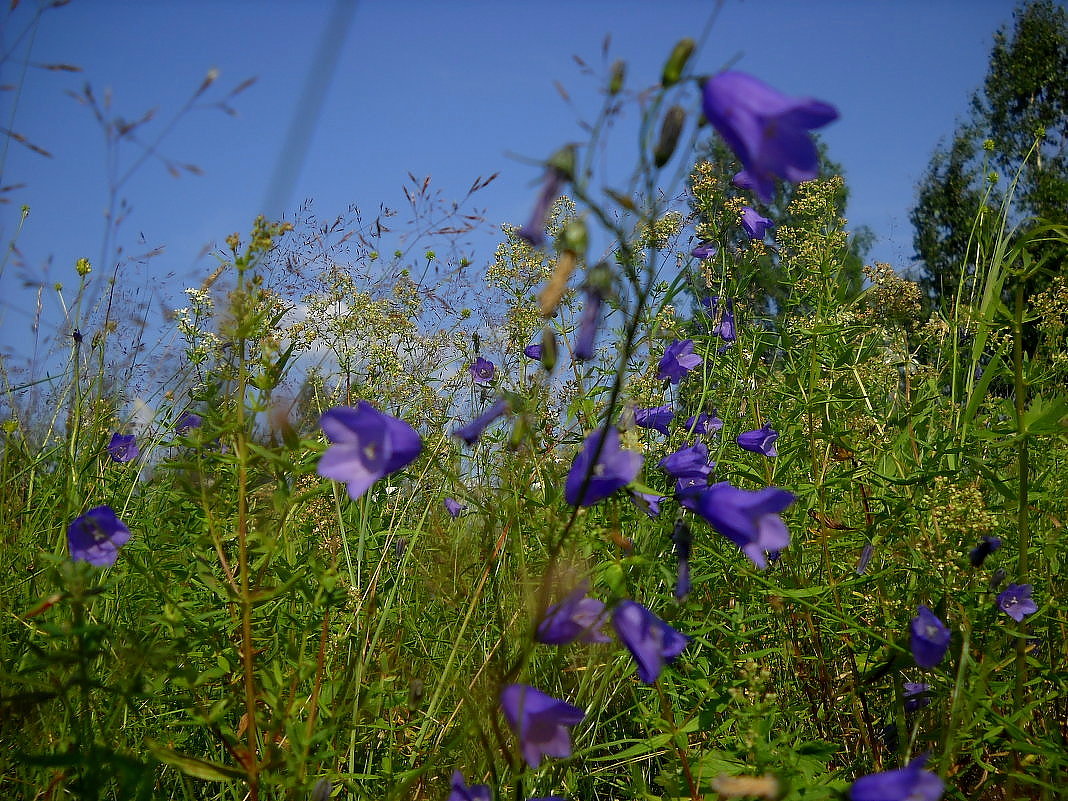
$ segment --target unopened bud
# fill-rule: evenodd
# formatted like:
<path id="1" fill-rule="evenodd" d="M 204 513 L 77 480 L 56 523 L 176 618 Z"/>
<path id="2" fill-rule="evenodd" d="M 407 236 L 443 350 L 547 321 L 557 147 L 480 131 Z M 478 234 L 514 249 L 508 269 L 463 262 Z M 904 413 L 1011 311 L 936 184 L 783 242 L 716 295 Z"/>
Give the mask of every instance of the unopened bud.
<path id="1" fill-rule="evenodd" d="M 557 345 L 555 335 L 551 327 L 545 326 L 542 331 L 541 346 L 541 363 L 546 373 L 551 373 L 556 364 L 557 356 Z"/>
<path id="2" fill-rule="evenodd" d="M 585 256 L 588 246 L 588 235 L 587 226 L 582 218 L 573 218 L 564 225 L 559 236 L 560 249 L 564 251 L 570 251 L 581 257 Z"/>
<path id="3" fill-rule="evenodd" d="M 695 48 L 694 39 L 684 38 L 677 43 L 664 66 L 662 76 L 662 86 L 666 88 L 678 83 L 685 67 Z"/>
<path id="4" fill-rule="evenodd" d="M 77 273 L 80 277 L 83 277 L 91 272 L 91 264 L 86 258 L 79 258 L 75 265 Z"/>
<path id="5" fill-rule="evenodd" d="M 654 163 L 657 168 L 661 168 L 669 161 L 675 150 L 685 122 L 686 114 L 681 106 L 675 105 L 670 108 L 663 119 L 659 138 L 654 153 Z"/>
<path id="6" fill-rule="evenodd" d="M 568 145 L 556 151 L 548 160 L 547 163 L 548 167 L 554 170 L 569 181 L 574 179 L 576 164 L 576 147 L 573 145 Z"/>
<path id="7" fill-rule="evenodd" d="M 563 250 L 560 255 L 555 268 L 547 283 L 538 296 L 540 314 L 544 317 L 550 317 L 555 311 L 566 289 L 568 281 L 573 273 L 578 262 L 575 252 L 570 250 Z"/>
<path id="8" fill-rule="evenodd" d="M 624 82 L 626 70 L 626 63 L 621 60 L 617 60 L 612 66 L 612 70 L 608 89 L 611 96 L 617 95 L 622 89 Z"/>

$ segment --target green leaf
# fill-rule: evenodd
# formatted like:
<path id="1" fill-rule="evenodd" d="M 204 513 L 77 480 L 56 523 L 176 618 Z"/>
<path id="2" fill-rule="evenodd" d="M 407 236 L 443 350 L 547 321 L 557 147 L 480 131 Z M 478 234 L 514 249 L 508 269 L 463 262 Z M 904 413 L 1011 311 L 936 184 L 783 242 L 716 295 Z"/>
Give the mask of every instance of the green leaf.
<path id="1" fill-rule="evenodd" d="M 156 743 L 149 742 L 149 748 L 154 757 L 164 763 L 177 768 L 187 775 L 209 781 L 226 782 L 238 779 L 244 779 L 248 776 L 245 771 L 219 763 L 183 755 L 169 748 Z"/>

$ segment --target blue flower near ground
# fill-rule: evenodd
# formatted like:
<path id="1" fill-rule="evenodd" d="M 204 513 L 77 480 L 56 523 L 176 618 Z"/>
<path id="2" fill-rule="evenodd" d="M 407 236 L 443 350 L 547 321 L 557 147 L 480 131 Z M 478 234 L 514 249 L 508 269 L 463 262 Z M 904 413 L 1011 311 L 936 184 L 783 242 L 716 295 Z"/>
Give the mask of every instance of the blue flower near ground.
<path id="1" fill-rule="evenodd" d="M 914 712 L 930 704 L 930 699 L 926 694 L 931 689 L 929 684 L 914 682 L 904 682 L 903 687 L 904 691 L 903 696 L 905 712 Z"/>
<path id="2" fill-rule="evenodd" d="M 660 504 L 663 499 L 663 496 L 651 493 L 639 492 L 632 489 L 630 492 L 631 499 L 635 506 L 646 513 L 651 518 L 656 518 L 660 512 Z"/>
<path id="3" fill-rule="evenodd" d="M 360 401 L 356 407 L 335 407 L 325 412 L 320 419 L 320 425 L 331 443 L 318 462 L 317 473 L 321 476 L 346 483 L 349 496 L 354 500 L 358 499 L 378 480 L 401 469 L 413 461 L 422 451 L 422 443 L 418 434 L 408 423 L 379 411 L 365 401 Z"/>
<path id="4" fill-rule="evenodd" d="M 508 412 L 509 408 L 508 402 L 503 399 L 498 399 L 479 417 L 464 425 L 456 428 L 453 432 L 453 436 L 457 437 L 469 445 L 475 444 L 489 425 Z"/>
<path id="5" fill-rule="evenodd" d="M 689 638 L 674 629 L 639 603 L 628 599 L 619 603 L 613 611 L 612 620 L 616 633 L 635 659 L 640 680 L 650 685 L 657 680 L 665 664 L 671 662 L 681 654 L 689 642 Z"/>
<path id="6" fill-rule="evenodd" d="M 1038 607 L 1031 596 L 1033 588 L 1031 584 L 1018 585 L 1011 582 L 1005 590 L 1000 593 L 996 599 L 999 609 L 1017 622 L 1022 622 L 1024 617 L 1037 611 Z"/>
<path id="7" fill-rule="evenodd" d="M 594 432 L 586 438 L 583 448 L 576 457 L 565 482 L 565 498 L 572 506 L 589 506 L 600 501 L 628 484 L 636 478 L 643 461 L 641 454 L 619 448 L 619 433 L 614 427 Z"/>
<path id="8" fill-rule="evenodd" d="M 449 515 L 453 518 L 457 517 L 467 508 L 466 504 L 461 503 L 452 498 L 444 498 L 444 505 Z"/>
<path id="9" fill-rule="evenodd" d="M 107 450 L 112 460 L 118 463 L 123 463 L 131 461 L 139 457 L 139 449 L 134 435 L 123 435 L 116 432 L 112 436 L 107 446 Z"/>
<path id="10" fill-rule="evenodd" d="M 175 423 L 175 429 L 177 434 L 185 434 L 193 429 L 201 427 L 203 421 L 201 416 L 187 411 L 180 416 Z"/>
<path id="11" fill-rule="evenodd" d="M 694 343 L 692 339 L 682 340 L 677 340 L 668 346 L 658 365 L 657 379 L 662 380 L 668 380 L 673 384 L 677 384 L 690 372 L 702 364 L 702 358 L 694 352 Z"/>
<path id="12" fill-rule="evenodd" d="M 814 179 L 818 173 L 818 153 L 808 131 L 825 125 L 838 118 L 838 112 L 832 105 L 812 99 L 788 97 L 754 77 L 738 71 L 727 71 L 709 78 L 703 85 L 703 108 L 705 115 L 738 158 L 744 169 L 735 179 L 736 184 L 750 187 L 763 202 L 770 202 L 774 194 L 776 177 L 795 183 Z"/>
<path id="13" fill-rule="evenodd" d="M 119 548 L 131 538 L 131 532 L 118 518 L 109 506 L 103 505 L 91 509 L 74 520 L 68 527 L 68 545 L 72 561 L 86 561 L 93 565 L 102 567 L 114 565 L 117 559 Z"/>
<path id="14" fill-rule="evenodd" d="M 532 344 L 524 348 L 524 355 L 533 360 L 540 360 L 542 357 L 542 345 L 538 344 Z"/>
<path id="15" fill-rule="evenodd" d="M 772 220 L 761 215 L 754 209 L 748 206 L 742 208 L 741 223 L 750 240 L 763 240 L 769 228 L 774 227 L 774 224 Z"/>
<path id="16" fill-rule="evenodd" d="M 1001 544 L 1001 539 L 997 537 L 984 536 L 981 542 L 969 551 L 969 560 L 973 567 L 981 567 L 988 556 L 1000 548 Z"/>
<path id="17" fill-rule="evenodd" d="M 697 434 L 710 435 L 721 430 L 724 424 L 714 411 L 711 415 L 704 413 L 690 417 L 686 423 L 686 429 L 692 431 Z"/>
<path id="18" fill-rule="evenodd" d="M 948 648 L 951 638 L 950 631 L 940 619 L 925 605 L 920 605 L 917 614 L 912 620 L 910 626 L 910 647 L 914 660 L 918 666 L 928 668 L 938 665 L 944 657 Z"/>
<path id="19" fill-rule="evenodd" d="M 486 785 L 474 785 L 469 787 L 465 783 L 463 775 L 460 771 L 454 771 L 451 781 L 451 791 L 447 801 L 491 801 L 491 795 L 490 788 Z"/>
<path id="20" fill-rule="evenodd" d="M 537 768 L 543 756 L 562 758 L 570 756 L 572 749 L 568 727 L 576 725 L 586 716 L 583 710 L 524 684 L 513 684 L 505 687 L 501 692 L 500 705 L 511 728 L 518 738 L 524 759 L 533 768 Z"/>
<path id="21" fill-rule="evenodd" d="M 587 595 L 589 585 L 584 581 L 561 602 L 551 605 L 537 628 L 536 641 L 547 644 L 567 644 L 579 638 L 584 642 L 608 643 L 610 639 L 600 630 L 608 619 L 604 603 Z"/>
<path id="22" fill-rule="evenodd" d="M 761 429 L 744 432 L 736 437 L 737 444 L 742 448 L 748 451 L 761 454 L 768 457 L 777 457 L 777 451 L 775 443 L 780 434 L 768 424 L 765 424 Z"/>
<path id="23" fill-rule="evenodd" d="M 634 410 L 634 418 L 636 426 L 655 430 L 665 435 L 668 435 L 668 428 L 674 417 L 674 412 L 669 403 L 658 407 L 646 408 L 639 408 Z"/>
<path id="24" fill-rule="evenodd" d="M 750 560 L 761 570 L 767 567 L 767 552 L 780 551 L 789 545 L 790 537 L 788 529 L 779 514 L 795 501 L 794 495 L 782 489 L 770 487 L 755 491 L 739 489 L 726 482 L 719 482 L 702 491 L 696 498 L 696 502 L 692 508 L 719 533 L 735 543 Z"/>
<path id="25" fill-rule="evenodd" d="M 490 361 L 480 356 L 469 366 L 470 373 L 475 383 L 484 384 L 491 384 L 495 373 L 495 365 Z"/>
<path id="26" fill-rule="evenodd" d="M 659 465 L 667 473 L 677 480 L 677 490 L 681 493 L 703 488 L 707 483 L 707 479 L 714 467 L 710 461 L 707 446 L 701 441 L 692 446 L 684 447 L 660 460 Z"/>
<path id="27" fill-rule="evenodd" d="M 913 760 L 906 768 L 867 775 L 856 780 L 850 790 L 850 801 L 939 801 L 945 789 L 942 780 L 936 775 L 923 769 L 926 762 L 926 755 Z"/>

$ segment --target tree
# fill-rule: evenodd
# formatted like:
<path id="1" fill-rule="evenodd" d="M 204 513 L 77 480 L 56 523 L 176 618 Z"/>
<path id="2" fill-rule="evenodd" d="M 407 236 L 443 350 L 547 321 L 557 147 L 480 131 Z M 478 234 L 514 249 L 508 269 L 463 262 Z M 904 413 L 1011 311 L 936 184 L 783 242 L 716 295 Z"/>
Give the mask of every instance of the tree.
<path id="1" fill-rule="evenodd" d="M 1068 13 L 1050 0 L 1028 0 L 1015 9 L 1013 29 L 1005 25 L 996 33 L 983 88 L 972 97 L 968 118 L 958 127 L 949 146 L 938 148 L 918 189 L 917 202 L 910 215 L 914 228 L 915 257 L 922 262 L 921 282 L 932 301 L 953 304 L 963 275 L 969 291 L 968 279 L 982 263 L 997 225 L 997 216 L 1017 174 L 1019 178 L 1012 200 L 1008 223 L 1025 227 L 1034 220 L 1062 221 L 1068 208 Z M 1052 274 L 1064 274 L 1067 253 L 1062 249 L 1047 261 L 1051 270 L 1028 281 L 1029 295 L 1047 285 Z"/>

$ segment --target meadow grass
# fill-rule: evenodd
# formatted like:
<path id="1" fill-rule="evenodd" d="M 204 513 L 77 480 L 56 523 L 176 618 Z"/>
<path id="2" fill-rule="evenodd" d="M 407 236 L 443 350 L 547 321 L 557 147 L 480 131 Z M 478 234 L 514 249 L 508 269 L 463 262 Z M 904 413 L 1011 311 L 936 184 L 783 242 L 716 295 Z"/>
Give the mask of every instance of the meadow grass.
<path id="1" fill-rule="evenodd" d="M 248 237 L 231 235 L 219 270 L 172 317 L 183 358 L 156 390 L 137 392 L 116 368 L 124 328 L 72 304 L 68 359 L 44 406 L 25 403 L 29 386 L 8 386 L 0 487 L 3 622 L 0 781 L 4 798 L 446 798 L 454 770 L 502 798 L 631 799 L 745 797 L 812 799 L 846 797 L 858 776 L 900 770 L 922 754 L 950 798 L 1062 798 L 1068 771 L 1064 584 L 1068 287 L 1062 279 L 1040 297 L 1024 297 L 1021 277 L 1041 268 L 1044 244 L 1067 239 L 1064 225 L 1005 226 L 974 246 L 981 266 L 941 308 L 926 310 L 916 285 L 883 264 L 869 268 L 864 289 L 851 279 L 840 178 L 824 174 L 785 195 L 789 220 L 765 240 L 741 234 L 742 194 L 726 184 L 734 167 L 693 159 L 698 130 L 683 127 L 688 52 L 675 52 L 647 106 L 636 172 L 605 199 L 590 176 L 617 102 L 618 67 L 606 78 L 605 105 L 584 148 L 558 153 L 546 168 L 567 197 L 543 199 L 549 248 L 537 248 L 507 225 L 485 284 L 498 300 L 482 320 L 456 304 L 455 275 L 430 280 L 437 256 L 362 250 L 356 266 L 293 264 L 307 230 L 257 219 Z M 791 540 L 761 568 L 679 494 L 659 460 L 701 441 L 719 481 L 747 490 L 783 487 L 796 499 L 782 514 Z M 534 637 L 547 609 L 582 583 L 610 609 L 634 599 L 691 640 L 654 683 L 641 682 L 621 642 L 544 645 Z M 423 452 L 355 498 L 316 470 L 329 444 L 317 424 L 325 411 L 365 403 L 416 428 Z M 519 682 L 584 710 L 568 755 L 530 768 L 500 706 L 501 688 Z M 631 488 L 662 497 L 656 517 L 621 490 L 585 507 L 567 503 L 603 476 L 571 469 L 588 434 L 615 424 L 623 447 L 645 457 Z M 109 505 L 133 534 L 109 567 L 72 559 L 67 527 L 90 508 Z M 924 605 L 950 630 L 949 650 L 932 667 L 918 667 L 909 629 Z M 666 348 L 690 338 L 701 363 L 675 384 L 658 377 Z M 1016 621 L 996 603 L 1007 582 L 1031 585 L 1038 610 Z M 506 412 L 469 445 L 452 433 L 501 400 Z M 636 411 L 666 405 L 675 412 L 666 434 L 636 425 Z M 752 277 L 771 263 L 787 291 L 770 306 Z M 677 594 L 679 541 L 690 531 L 692 592 Z M 138 457 L 116 462 L 107 447 L 114 432 L 137 434 Z M 739 446 L 738 435 L 772 427 L 777 452 Z M 584 325 L 598 327 L 594 359 L 573 359 Z M 588 259 L 587 225 L 612 242 L 603 259 Z M 723 428 L 700 434 L 686 426 L 691 415 L 717 413 Z M 482 355 L 496 365 L 489 382 L 476 381 L 467 366 Z M 691 256 L 693 232 L 716 246 Z M 79 263 L 80 299 L 93 273 Z M 597 297 L 604 319 L 583 315 Z M 540 341 L 539 360 L 523 352 Z"/>

